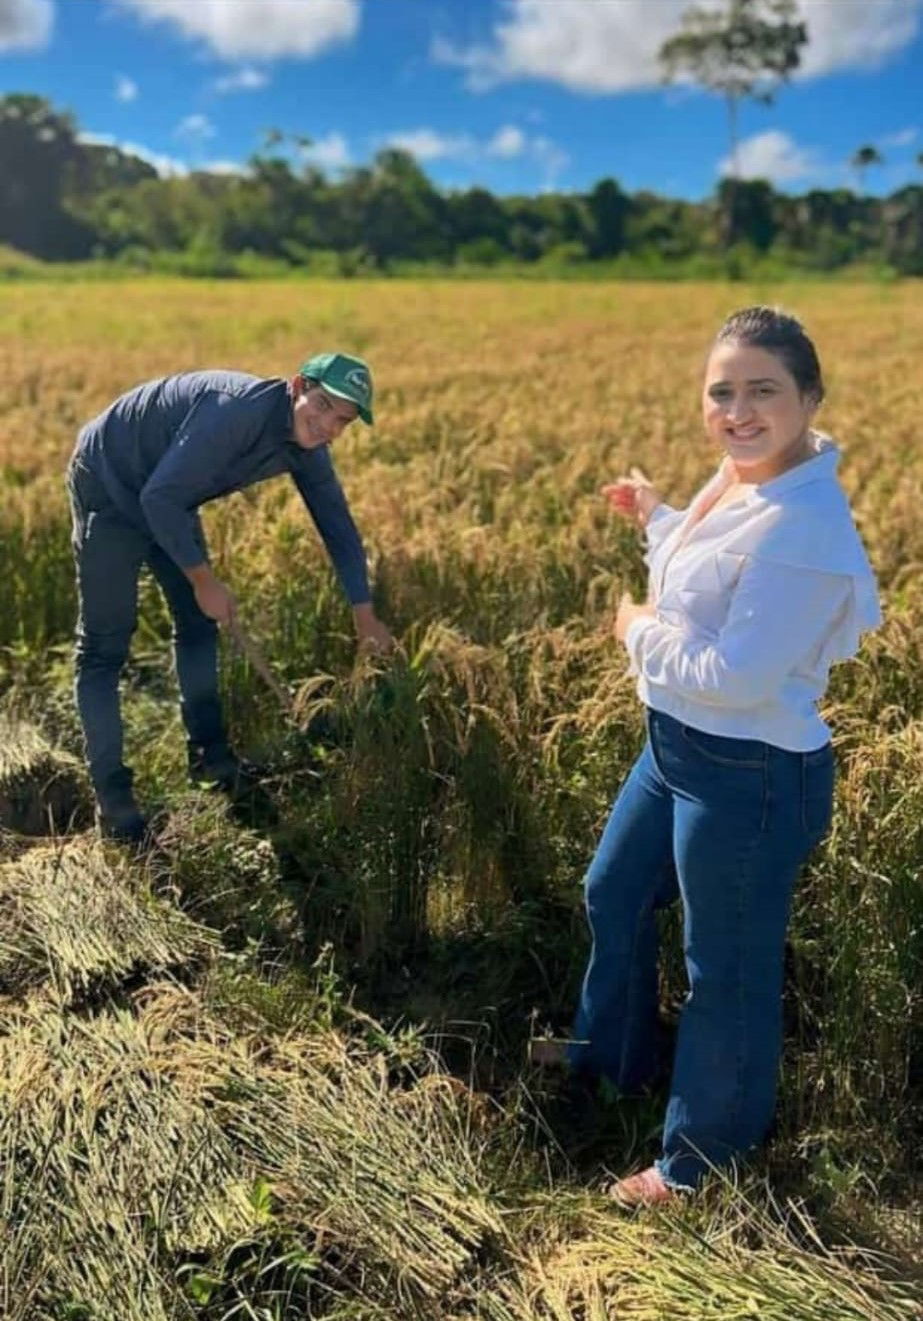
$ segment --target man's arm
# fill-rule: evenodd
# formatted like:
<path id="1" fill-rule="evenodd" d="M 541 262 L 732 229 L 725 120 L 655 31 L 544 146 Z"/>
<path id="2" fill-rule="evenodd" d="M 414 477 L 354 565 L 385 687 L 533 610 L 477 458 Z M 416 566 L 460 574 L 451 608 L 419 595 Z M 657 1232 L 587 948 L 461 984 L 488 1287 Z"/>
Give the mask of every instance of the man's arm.
<path id="1" fill-rule="evenodd" d="M 205 615 L 226 626 L 234 621 L 237 604 L 229 590 L 210 569 L 196 509 L 200 503 L 220 492 L 238 456 L 249 447 L 267 422 L 267 397 L 244 399 L 212 389 L 202 394 L 186 415 L 173 440 L 140 493 L 140 507 L 157 543 L 171 556 L 192 584 L 198 605 Z"/>
<path id="2" fill-rule="evenodd" d="M 392 640 L 389 631 L 376 616 L 372 604 L 364 548 L 327 448 L 301 452 L 292 470 L 293 480 L 320 535 L 345 593 L 352 607 L 356 631 L 361 642 L 373 648 L 390 646 Z"/>

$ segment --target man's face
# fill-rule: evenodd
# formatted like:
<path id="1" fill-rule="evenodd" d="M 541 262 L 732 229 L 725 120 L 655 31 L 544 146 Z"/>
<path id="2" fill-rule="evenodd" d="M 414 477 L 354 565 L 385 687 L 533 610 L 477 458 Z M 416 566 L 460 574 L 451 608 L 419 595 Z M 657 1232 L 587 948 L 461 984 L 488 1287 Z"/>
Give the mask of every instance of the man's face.
<path id="1" fill-rule="evenodd" d="M 358 416 L 358 409 L 354 403 L 329 393 L 322 386 L 305 381 L 300 375 L 293 379 L 293 429 L 295 442 L 304 449 L 312 449 L 331 444 L 344 428 Z"/>

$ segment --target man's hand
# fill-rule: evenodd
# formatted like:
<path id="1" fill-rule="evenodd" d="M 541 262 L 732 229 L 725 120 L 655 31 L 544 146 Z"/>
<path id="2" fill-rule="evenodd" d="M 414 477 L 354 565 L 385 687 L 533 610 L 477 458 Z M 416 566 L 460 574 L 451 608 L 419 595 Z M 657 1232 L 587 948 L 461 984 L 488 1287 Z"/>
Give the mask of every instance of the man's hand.
<path id="1" fill-rule="evenodd" d="M 236 600 L 229 590 L 213 573 L 206 563 L 185 570 L 186 575 L 192 583 L 197 603 L 204 614 L 221 625 L 228 626 L 236 619 L 237 609 Z"/>
<path id="2" fill-rule="evenodd" d="M 617 640 L 624 644 L 629 627 L 636 618 L 656 618 L 656 611 L 652 605 L 635 603 L 629 593 L 624 593 L 621 597 L 615 621 L 614 630 Z"/>
<path id="3" fill-rule="evenodd" d="M 223 626 L 230 626 L 237 618 L 237 604 L 235 598 L 223 583 L 216 579 L 212 582 L 195 589 L 196 600 L 204 614 Z"/>
<path id="4" fill-rule="evenodd" d="M 662 501 L 661 496 L 643 472 L 638 467 L 632 467 L 628 476 L 619 477 L 614 483 L 604 485 L 600 492 L 605 496 L 614 512 L 634 522 L 641 528 L 645 527 L 652 512 Z"/>
<path id="5" fill-rule="evenodd" d="M 395 643 L 388 627 L 377 618 L 370 603 L 364 603 L 353 607 L 354 618 L 360 651 L 373 653 L 390 651 Z"/>

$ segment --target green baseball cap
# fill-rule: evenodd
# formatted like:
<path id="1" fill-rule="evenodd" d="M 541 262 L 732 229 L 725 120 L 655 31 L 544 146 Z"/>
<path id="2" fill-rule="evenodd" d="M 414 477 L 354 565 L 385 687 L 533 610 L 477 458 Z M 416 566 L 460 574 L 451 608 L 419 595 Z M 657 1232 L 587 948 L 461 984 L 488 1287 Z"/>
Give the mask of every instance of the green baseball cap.
<path id="1" fill-rule="evenodd" d="M 315 381 L 331 394 L 355 403 L 360 417 L 368 426 L 373 423 L 372 403 L 373 399 L 373 385 L 370 371 L 363 359 L 340 353 L 322 353 L 311 358 L 299 368 L 299 375 Z"/>

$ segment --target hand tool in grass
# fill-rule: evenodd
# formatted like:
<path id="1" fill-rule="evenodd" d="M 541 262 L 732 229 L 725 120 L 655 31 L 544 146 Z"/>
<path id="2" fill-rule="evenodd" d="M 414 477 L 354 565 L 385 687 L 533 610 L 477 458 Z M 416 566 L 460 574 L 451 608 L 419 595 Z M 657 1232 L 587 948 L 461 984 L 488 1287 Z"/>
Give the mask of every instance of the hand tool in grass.
<path id="1" fill-rule="evenodd" d="M 251 636 L 247 633 L 237 619 L 232 619 L 227 626 L 231 638 L 240 653 L 252 666 L 277 698 L 290 717 L 296 718 L 295 703 L 290 693 L 281 683 L 271 669 L 261 649 Z"/>
<path id="2" fill-rule="evenodd" d="M 279 701 L 291 727 L 298 728 L 297 712 L 292 696 L 273 673 L 261 649 L 236 619 L 232 619 L 226 626 L 233 643 L 240 653 L 260 676 Z M 259 774 L 259 784 L 255 781 L 250 785 L 247 793 L 234 803 L 232 809 L 239 813 L 238 819 L 248 826 L 275 827 L 279 822 L 279 812 L 272 794 L 267 792 L 264 782 L 266 767 Z"/>
<path id="3" fill-rule="evenodd" d="M 310 686 L 296 696 L 283 686 L 270 667 L 260 647 L 235 618 L 227 626 L 230 635 L 239 652 L 252 666 L 277 698 L 287 717 L 293 735 L 312 744 L 316 742 L 339 744 L 343 737 L 330 722 L 316 713 L 306 713 L 303 704 L 306 698 L 310 699 Z M 378 696 L 387 711 L 393 706 L 394 697 L 390 679 L 385 675 L 379 675 L 377 685 Z"/>

